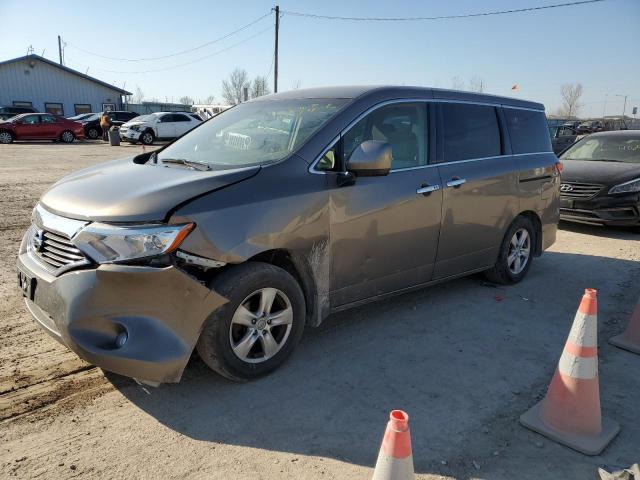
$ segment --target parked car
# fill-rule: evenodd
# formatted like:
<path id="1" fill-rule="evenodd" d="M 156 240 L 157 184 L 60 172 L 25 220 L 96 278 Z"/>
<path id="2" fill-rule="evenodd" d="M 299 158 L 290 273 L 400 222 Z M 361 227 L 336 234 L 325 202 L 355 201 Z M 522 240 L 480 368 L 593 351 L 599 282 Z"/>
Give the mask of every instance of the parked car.
<path id="1" fill-rule="evenodd" d="M 565 125 L 557 127 L 551 127 L 551 138 L 553 151 L 558 155 L 574 143 L 577 139 L 581 138 L 577 130 L 572 125 Z"/>
<path id="2" fill-rule="evenodd" d="M 586 134 L 595 133 L 603 130 L 603 125 L 601 121 L 596 120 L 587 121 L 583 122 L 578 125 L 577 130 L 578 134 Z"/>
<path id="3" fill-rule="evenodd" d="M 103 368 L 150 383 L 178 381 L 194 347 L 209 366 L 230 379 L 251 379 L 275 370 L 292 352 L 306 326 L 317 326 L 332 312 L 483 270 L 492 282 L 507 284 L 522 281 L 536 257 L 556 241 L 561 165 L 552 151 L 542 104 L 474 93 L 405 87 L 335 87 L 284 92 L 255 99 L 223 112 L 159 150 L 81 170 L 59 181 L 41 197 L 21 246 L 18 260 L 19 282 L 28 307 L 37 321 L 52 335 L 84 359 Z"/>
<path id="4" fill-rule="evenodd" d="M 38 111 L 31 107 L 3 106 L 5 107 L 0 107 L 0 120 L 6 120 L 20 114 L 27 113 L 35 113 Z"/>
<path id="5" fill-rule="evenodd" d="M 564 167 L 562 178 L 560 212 L 562 220 L 605 225 L 633 226 L 640 229 L 640 131 L 623 130 L 617 131 L 596 133 L 584 138 L 563 153 L 561 157 Z"/>
<path id="6" fill-rule="evenodd" d="M 83 124 L 85 132 L 87 138 L 92 139 L 97 139 L 101 138 L 103 133 L 100 122 L 101 113 L 95 113 L 91 116 L 83 120 Z M 112 125 L 119 126 L 140 115 L 138 113 L 130 111 L 113 111 L 108 113 Z"/>
<path id="7" fill-rule="evenodd" d="M 133 143 L 141 142 L 146 145 L 151 145 L 156 139 L 161 140 L 169 140 L 179 137 L 203 122 L 197 115 L 191 113 L 173 112 L 159 112 L 137 117 L 122 125 L 120 129 L 120 134 L 121 140 Z"/>
<path id="8" fill-rule="evenodd" d="M 82 113 L 84 114 L 79 114 L 71 117 L 67 117 L 67 119 L 74 121 L 82 121 L 86 120 L 95 115 L 97 114 L 93 113 Z"/>
<path id="9" fill-rule="evenodd" d="M 84 139 L 84 131 L 81 123 L 69 120 L 63 117 L 45 113 L 37 113 L 35 114 L 22 114 L 5 121 L 0 121 L 0 143 L 5 144 L 11 143 L 15 140 L 48 140 L 61 141 L 67 143 L 71 143 L 76 139 Z"/>

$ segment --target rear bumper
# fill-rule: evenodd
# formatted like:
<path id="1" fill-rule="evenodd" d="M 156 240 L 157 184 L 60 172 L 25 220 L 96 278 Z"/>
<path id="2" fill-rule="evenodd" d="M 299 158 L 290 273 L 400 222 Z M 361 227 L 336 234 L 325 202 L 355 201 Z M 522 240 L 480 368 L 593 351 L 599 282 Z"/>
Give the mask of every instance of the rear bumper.
<path id="1" fill-rule="evenodd" d="M 580 200 L 568 198 L 561 198 L 560 211 L 560 216 L 562 220 L 584 223 L 617 226 L 640 226 L 640 194 L 629 194 L 631 195 L 609 196 L 603 196 L 587 200 Z"/>
<path id="2" fill-rule="evenodd" d="M 105 370 L 149 382 L 178 382 L 194 348 L 204 321 L 212 311 L 225 303 L 224 299 L 175 267 L 157 268 L 116 265 L 103 265 L 94 269 L 72 271 L 55 277 L 45 270 L 27 253 L 20 253 L 17 267 L 36 281 L 32 298 L 25 298 L 27 307 L 35 319 L 45 331 L 87 361 Z"/>

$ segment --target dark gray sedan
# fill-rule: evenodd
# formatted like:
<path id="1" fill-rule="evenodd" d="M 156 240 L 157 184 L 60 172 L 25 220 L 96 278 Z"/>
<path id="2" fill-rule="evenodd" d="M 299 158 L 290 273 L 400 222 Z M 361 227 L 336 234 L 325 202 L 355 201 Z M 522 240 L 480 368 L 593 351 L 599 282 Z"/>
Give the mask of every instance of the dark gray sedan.
<path id="1" fill-rule="evenodd" d="M 178 381 L 194 347 L 209 366 L 230 379 L 250 379 L 272 371 L 290 355 L 307 325 L 318 326 L 331 312 L 483 270 L 493 282 L 509 284 L 522 280 L 538 256 L 555 241 L 559 210 L 560 167 L 551 147 L 543 106 L 532 102 L 471 93 L 407 87 L 338 87 L 295 91 L 263 97 L 231 108 L 157 151 L 85 169 L 62 179 L 45 193 L 34 210 L 33 223 L 22 241 L 18 261 L 18 280 L 28 308 L 42 327 L 81 357 L 105 369 L 150 383 Z"/>

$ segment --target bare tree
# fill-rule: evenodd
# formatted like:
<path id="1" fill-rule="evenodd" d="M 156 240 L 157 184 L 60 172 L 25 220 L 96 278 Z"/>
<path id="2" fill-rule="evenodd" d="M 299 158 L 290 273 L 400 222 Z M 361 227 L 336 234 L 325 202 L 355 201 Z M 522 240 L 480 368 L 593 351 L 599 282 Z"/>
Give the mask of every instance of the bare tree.
<path id="1" fill-rule="evenodd" d="M 137 85 L 136 86 L 136 91 L 132 98 L 132 103 L 141 104 L 144 99 L 144 94 L 141 88 Z"/>
<path id="2" fill-rule="evenodd" d="M 194 103 L 194 101 L 192 97 L 188 96 L 183 96 L 179 98 L 179 103 L 184 104 L 193 105 Z"/>
<path id="3" fill-rule="evenodd" d="M 228 79 L 222 81 L 222 98 L 229 104 L 233 104 L 233 105 L 241 103 L 243 99 L 243 89 L 250 86 L 250 80 L 249 82 L 247 71 L 236 67 L 230 75 Z"/>
<path id="4" fill-rule="evenodd" d="M 302 82 L 299 78 L 298 80 L 294 81 L 292 85 L 292 90 L 296 90 L 302 87 Z"/>
<path id="5" fill-rule="evenodd" d="M 473 92 L 483 93 L 485 91 L 486 87 L 486 86 L 485 82 L 483 78 L 476 75 L 469 80 L 469 90 Z"/>
<path id="6" fill-rule="evenodd" d="M 576 117 L 582 105 L 578 102 L 583 92 L 583 88 L 580 82 L 573 84 L 565 84 L 561 86 L 562 105 L 559 110 L 560 115 L 570 118 Z"/>
<path id="7" fill-rule="evenodd" d="M 250 94 L 251 98 L 256 98 L 261 96 L 270 94 L 271 93 L 268 82 L 267 78 L 264 76 L 258 76 L 254 78 L 254 79 L 251 85 L 251 89 Z"/>
<path id="8" fill-rule="evenodd" d="M 211 105 L 213 104 L 215 100 L 215 96 L 214 95 L 210 95 L 205 99 L 204 103 L 207 105 Z"/>
<path id="9" fill-rule="evenodd" d="M 465 84 L 461 77 L 457 76 L 455 76 L 451 78 L 451 88 L 455 90 L 464 90 L 465 88 Z"/>

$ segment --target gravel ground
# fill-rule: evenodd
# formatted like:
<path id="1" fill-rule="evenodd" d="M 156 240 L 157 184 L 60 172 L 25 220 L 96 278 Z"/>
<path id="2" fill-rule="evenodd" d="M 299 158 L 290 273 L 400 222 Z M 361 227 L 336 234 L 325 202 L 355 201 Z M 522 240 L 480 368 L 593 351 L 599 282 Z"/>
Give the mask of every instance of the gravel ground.
<path id="1" fill-rule="evenodd" d="M 640 293 L 640 235 L 621 230 L 563 225 L 555 245 L 535 262 L 526 280 L 516 286 L 495 288 L 474 276 L 337 314 L 318 329 L 309 329 L 291 361 L 271 376 L 248 384 L 231 384 L 212 373 L 196 357 L 191 361 L 180 384 L 151 389 L 97 369 L 76 357 L 41 331 L 27 314 L 15 284 L 15 254 L 37 198 L 54 180 L 75 169 L 138 152 L 140 147 L 85 142 L 71 145 L 44 143 L 0 145 L 0 478 L 227 478 L 250 479 L 309 478 L 361 479 L 370 478 L 389 409 L 402 408 L 410 413 L 415 467 L 419 479 L 594 479 L 597 466 L 625 467 L 640 460 L 640 357 L 610 346 L 605 340 L 623 328 Z M 599 289 L 600 378 L 603 413 L 621 423 L 622 431 L 601 456 L 585 457 L 518 426 L 518 417 L 544 395 L 585 286 Z"/>

